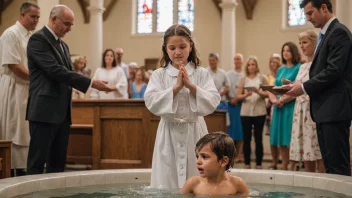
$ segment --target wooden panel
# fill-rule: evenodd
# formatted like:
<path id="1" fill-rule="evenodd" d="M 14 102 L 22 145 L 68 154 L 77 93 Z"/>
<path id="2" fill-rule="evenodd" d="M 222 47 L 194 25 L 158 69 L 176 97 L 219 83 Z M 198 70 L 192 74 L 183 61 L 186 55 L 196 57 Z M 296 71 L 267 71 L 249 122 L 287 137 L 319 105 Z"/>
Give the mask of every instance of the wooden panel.
<path id="1" fill-rule="evenodd" d="M 1 140 L 0 141 L 0 154 L 1 162 L 0 179 L 7 178 L 11 176 L 11 141 Z"/>
<path id="2" fill-rule="evenodd" d="M 103 118 L 117 118 L 124 119 L 137 118 L 141 118 L 143 113 L 141 107 L 142 106 L 131 105 L 128 105 L 124 106 L 105 106 L 101 108 L 101 113 L 100 117 Z"/>
<path id="3" fill-rule="evenodd" d="M 106 160 L 117 159 L 121 161 L 115 161 L 116 168 L 118 168 L 119 164 L 123 164 L 125 162 L 122 160 L 130 160 L 141 161 L 144 154 L 143 150 L 146 150 L 143 141 L 144 135 L 143 137 L 144 131 L 141 118 L 140 120 L 133 119 L 125 120 L 115 119 L 103 119 L 101 123 L 102 128 L 101 135 L 101 145 L 103 145 L 101 151 L 101 160 Z M 143 163 L 138 162 L 141 168 Z M 134 163 L 129 162 L 130 165 Z"/>
<path id="4" fill-rule="evenodd" d="M 92 143 L 92 156 L 93 160 L 92 169 L 95 170 L 99 169 L 101 148 L 101 131 L 100 112 L 100 107 L 98 106 L 94 106 L 94 110 L 93 133 L 92 138 L 93 136 Z"/>
<path id="5" fill-rule="evenodd" d="M 92 164 L 92 128 L 78 128 L 77 126 L 71 127 L 69 141 L 69 143 L 67 153 L 67 163 L 77 163 L 88 164 Z"/>
<path id="6" fill-rule="evenodd" d="M 222 131 L 227 133 L 226 120 L 226 112 L 224 111 L 216 111 L 214 113 L 204 117 L 206 124 L 207 124 L 208 132 L 211 132 Z"/>
<path id="7" fill-rule="evenodd" d="M 74 106 L 72 109 L 72 123 L 77 124 L 93 124 L 93 114 L 94 116 L 93 108 L 90 106 Z"/>
<path id="8" fill-rule="evenodd" d="M 97 169 L 135 168 L 151 168 L 153 152 L 157 129 L 161 117 L 153 115 L 146 107 L 143 100 L 73 100 L 72 107 L 72 111 L 73 123 L 72 130 L 76 130 L 70 136 L 68 161 L 80 163 L 85 162 L 91 162 L 92 168 Z M 225 112 L 217 111 L 212 114 L 205 117 L 209 132 L 218 131 L 226 131 L 226 121 Z M 90 140 L 89 134 L 82 129 L 88 130 L 92 127 L 92 135 Z M 89 124 L 83 126 L 82 124 Z"/>

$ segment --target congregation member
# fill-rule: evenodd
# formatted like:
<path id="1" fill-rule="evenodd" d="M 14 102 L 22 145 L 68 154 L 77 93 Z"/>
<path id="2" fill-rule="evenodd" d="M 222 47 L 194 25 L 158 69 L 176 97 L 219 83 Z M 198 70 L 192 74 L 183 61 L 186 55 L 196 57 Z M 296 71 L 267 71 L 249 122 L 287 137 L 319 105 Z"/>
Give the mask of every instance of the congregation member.
<path id="1" fill-rule="evenodd" d="M 143 69 L 139 68 L 136 70 L 135 79 L 133 83 L 132 81 L 131 88 L 131 92 L 132 90 L 131 97 L 133 99 L 143 99 L 144 97 L 145 92 L 147 87 L 146 80 L 145 72 Z"/>
<path id="2" fill-rule="evenodd" d="M 223 70 L 218 67 L 219 55 L 214 53 L 210 53 L 208 58 L 209 62 L 208 72 L 209 72 L 219 93 L 221 97 L 221 101 L 218 107 L 216 108 L 219 110 L 227 110 L 228 108 L 227 100 L 226 95 L 228 94 L 229 86 L 229 81 L 226 74 L 224 70 Z"/>
<path id="3" fill-rule="evenodd" d="M 127 79 L 128 81 L 129 77 L 129 73 L 128 66 L 126 63 L 124 63 L 122 59 L 123 59 L 124 51 L 123 49 L 118 47 L 118 48 L 115 49 L 115 54 L 116 62 L 117 66 L 121 68 L 124 72 Z"/>
<path id="4" fill-rule="evenodd" d="M 229 116 L 230 124 L 228 127 L 228 133 L 230 137 L 234 140 L 236 148 L 237 153 L 234 160 L 237 163 L 241 161 L 243 161 L 243 136 L 242 125 L 240 115 L 241 109 L 241 105 L 242 103 L 236 99 L 237 91 L 237 85 L 238 81 L 242 76 L 243 55 L 239 53 L 237 53 L 234 57 L 234 68 L 227 72 L 226 74 L 229 81 L 229 90 L 227 95 L 228 97 L 228 112 Z"/>
<path id="5" fill-rule="evenodd" d="M 94 76 L 92 78 L 93 80 L 97 79 L 98 80 L 107 81 L 111 91 L 110 92 L 100 91 L 96 89 L 92 89 L 90 95 L 91 98 L 98 99 L 128 99 L 128 92 L 127 94 L 128 85 L 127 80 L 121 67 L 118 67 L 116 63 L 115 52 L 111 49 L 106 49 L 103 54 L 102 62 L 102 66 L 96 69 Z"/>
<path id="6" fill-rule="evenodd" d="M 270 131 L 270 142 L 272 154 L 273 161 L 272 165 L 273 169 L 277 169 L 278 156 L 276 154 L 278 153 L 277 148 L 279 148 L 282 161 L 282 170 L 288 170 L 289 156 L 289 149 L 291 138 L 293 115 L 295 101 L 293 97 L 287 97 L 287 95 L 280 95 L 274 96 L 272 93 L 268 92 L 269 98 L 271 102 L 274 106 L 272 111 L 272 121 Z M 282 61 L 284 65 L 278 69 L 274 85 L 277 86 L 283 86 L 282 79 L 285 79 L 294 82 L 298 73 L 301 63 L 300 64 L 301 57 L 297 45 L 292 42 L 287 42 L 282 46 L 281 53 Z"/>
<path id="7" fill-rule="evenodd" d="M 80 56 L 74 60 L 73 65 L 74 71 L 75 71 L 80 74 L 85 76 L 90 77 L 90 69 L 89 71 L 86 67 L 86 58 L 84 56 Z M 85 98 L 85 94 L 73 88 L 72 99 L 83 99 Z"/>
<path id="8" fill-rule="evenodd" d="M 268 83 L 273 86 L 275 81 L 276 77 L 277 70 L 281 67 L 281 59 L 280 54 L 275 53 L 271 55 L 269 59 L 269 66 L 270 74 L 268 74 Z M 265 135 L 270 135 L 270 131 L 272 115 L 272 110 L 273 106 L 269 99 L 267 97 L 266 101 L 266 105 L 267 113 L 266 122 L 267 130 Z M 271 145 L 271 151 L 273 158 L 273 160 L 278 160 L 279 152 L 279 150 L 277 146 L 275 146 Z M 267 168 L 272 170 L 277 169 L 276 163 L 273 163 Z"/>
<path id="9" fill-rule="evenodd" d="M 237 93 L 236 97 L 238 101 L 242 101 L 241 114 L 240 112 L 243 131 L 244 142 L 243 149 L 246 170 L 251 168 L 250 162 L 251 150 L 252 129 L 253 129 L 255 144 L 256 165 L 255 168 L 258 169 L 262 169 L 263 151 L 263 129 L 265 121 L 266 116 L 266 112 L 265 99 L 268 95 L 266 91 L 261 90 L 260 85 L 268 85 L 268 81 L 265 75 L 261 74 L 260 73 L 258 62 L 257 58 L 254 56 L 250 56 L 246 64 L 245 69 L 245 76 L 242 76 L 238 82 L 237 87 Z"/>
<path id="10" fill-rule="evenodd" d="M 308 95 L 302 95 L 297 97 L 295 102 L 292 129 L 291 141 L 290 146 L 290 153 L 289 157 L 290 161 L 290 170 L 294 170 L 295 164 L 297 162 L 303 161 L 304 165 L 305 171 L 310 172 L 316 172 L 316 168 L 321 173 L 325 172 L 321 154 L 318 141 L 316 129 L 316 124 L 312 120 L 310 113 L 310 104 Z M 295 82 L 298 83 L 298 82 L 303 83 L 309 79 L 309 72 L 312 62 L 316 45 L 318 38 L 317 34 L 312 30 L 308 30 L 310 31 L 305 31 L 299 34 L 299 41 L 302 52 L 307 58 L 306 63 L 302 64 L 296 77 Z"/>

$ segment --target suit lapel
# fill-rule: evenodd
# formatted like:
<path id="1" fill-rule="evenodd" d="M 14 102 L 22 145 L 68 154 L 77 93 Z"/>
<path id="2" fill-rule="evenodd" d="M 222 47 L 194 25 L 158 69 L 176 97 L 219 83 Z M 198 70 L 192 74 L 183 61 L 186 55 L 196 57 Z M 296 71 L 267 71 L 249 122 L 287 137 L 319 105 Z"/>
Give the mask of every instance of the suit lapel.
<path id="1" fill-rule="evenodd" d="M 322 39 L 317 47 L 316 51 L 313 58 L 312 64 L 312 66 L 314 62 L 320 51 L 321 46 L 323 45 L 326 39 L 334 25 L 338 22 L 338 19 L 336 19 L 332 21 L 323 37 L 323 39 Z"/>
<path id="2" fill-rule="evenodd" d="M 48 29 L 44 26 L 43 30 L 49 39 L 51 43 L 54 47 L 56 53 L 60 58 L 62 63 L 70 70 L 71 70 L 71 68 L 69 62 L 68 62 L 66 53 L 62 50 L 59 43 Z M 66 45 L 62 44 L 63 48 Z"/>

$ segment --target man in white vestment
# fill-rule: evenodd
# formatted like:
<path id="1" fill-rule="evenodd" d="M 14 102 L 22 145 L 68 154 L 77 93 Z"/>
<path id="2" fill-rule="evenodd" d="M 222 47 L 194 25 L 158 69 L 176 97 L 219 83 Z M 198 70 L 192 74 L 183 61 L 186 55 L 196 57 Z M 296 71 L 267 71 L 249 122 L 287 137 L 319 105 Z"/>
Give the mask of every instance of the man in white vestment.
<path id="1" fill-rule="evenodd" d="M 11 154 L 11 172 L 12 176 L 18 176 L 25 175 L 25 171 L 27 163 L 27 158 L 30 138 L 28 121 L 25 120 L 29 86 L 29 76 L 27 56 L 27 44 L 32 31 L 35 29 L 40 17 L 40 10 L 38 5 L 33 2 L 24 2 L 20 8 L 20 19 L 15 24 L 4 31 L 0 38 L 0 76 L 1 74 L 0 83 L 0 139 L 12 141 Z"/>

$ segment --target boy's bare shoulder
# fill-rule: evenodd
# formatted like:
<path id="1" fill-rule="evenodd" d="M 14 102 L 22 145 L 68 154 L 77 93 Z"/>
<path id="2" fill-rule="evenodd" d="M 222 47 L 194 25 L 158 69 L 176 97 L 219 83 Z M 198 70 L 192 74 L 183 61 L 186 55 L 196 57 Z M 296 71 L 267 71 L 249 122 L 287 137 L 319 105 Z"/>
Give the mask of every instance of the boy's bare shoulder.
<path id="1" fill-rule="evenodd" d="M 248 187 L 244 180 L 242 178 L 235 176 L 230 176 L 230 181 L 233 186 L 237 189 L 237 192 L 245 195 L 249 195 L 250 192 Z"/>
<path id="2" fill-rule="evenodd" d="M 243 182 L 244 184 L 244 180 L 242 178 L 235 176 L 229 175 L 230 177 L 229 176 L 230 181 L 233 185 L 237 185 Z"/>
<path id="3" fill-rule="evenodd" d="M 197 185 L 201 182 L 202 178 L 203 177 L 198 176 L 194 176 L 190 178 L 186 181 L 189 181 L 191 183 L 189 184 Z"/>
<path id="4" fill-rule="evenodd" d="M 194 189 L 198 186 L 201 181 L 201 177 L 199 176 L 194 176 L 188 179 L 187 180 L 184 185 L 182 189 L 181 188 L 181 192 L 185 194 L 189 193 L 193 193 Z"/>

